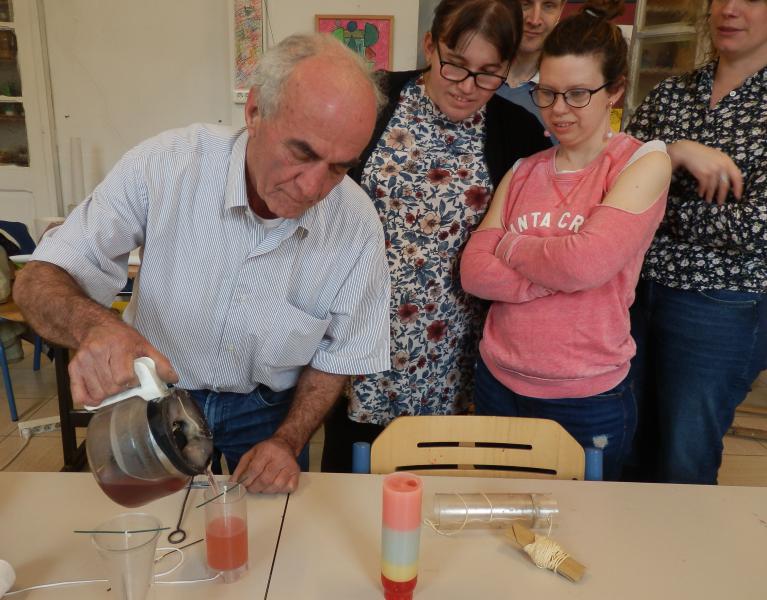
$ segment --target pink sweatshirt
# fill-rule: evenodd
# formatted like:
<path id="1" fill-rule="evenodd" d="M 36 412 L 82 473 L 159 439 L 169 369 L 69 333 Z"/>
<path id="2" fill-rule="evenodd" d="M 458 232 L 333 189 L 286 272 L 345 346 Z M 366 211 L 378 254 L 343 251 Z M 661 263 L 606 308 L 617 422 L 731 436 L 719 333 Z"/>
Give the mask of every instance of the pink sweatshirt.
<path id="1" fill-rule="evenodd" d="M 666 190 L 652 206 L 638 214 L 600 204 L 642 142 L 622 133 L 614 137 L 603 152 L 584 169 L 574 172 L 556 173 L 554 165 L 555 147 L 520 161 L 511 181 L 503 215 L 504 226 L 513 240 L 501 259 L 495 256 L 496 248 L 507 232 L 501 229 L 486 229 L 472 233 L 461 262 L 462 287 L 470 294 L 493 301 L 485 325 L 479 351 L 490 372 L 505 386 L 522 395 L 541 398 L 587 397 L 609 390 L 625 378 L 636 347 L 630 333 L 628 309 L 632 303 L 642 261 L 665 210 Z"/>

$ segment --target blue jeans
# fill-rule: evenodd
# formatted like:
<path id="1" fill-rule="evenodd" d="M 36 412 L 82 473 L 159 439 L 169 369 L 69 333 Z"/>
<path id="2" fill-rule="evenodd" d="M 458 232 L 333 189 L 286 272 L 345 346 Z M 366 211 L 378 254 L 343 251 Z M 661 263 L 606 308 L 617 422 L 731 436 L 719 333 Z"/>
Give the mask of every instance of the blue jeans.
<path id="1" fill-rule="evenodd" d="M 475 378 L 475 394 L 474 398 L 477 415 L 514 416 L 548 419 L 558 422 L 584 447 L 603 446 L 603 479 L 608 480 L 617 480 L 621 474 L 623 463 L 630 450 L 636 427 L 636 406 L 632 387 L 627 378 L 611 390 L 593 396 L 582 398 L 541 399 L 520 395 L 506 387 L 493 376 L 481 358 L 477 362 Z"/>
<path id="2" fill-rule="evenodd" d="M 721 290 L 681 290 L 646 281 L 640 281 L 635 302 L 631 309 L 632 333 L 638 348 L 632 367 L 639 407 L 639 425 L 635 451 L 631 461 L 637 479 L 661 482 L 715 484 L 723 450 L 723 438 L 732 423 L 736 406 L 746 397 L 751 384 L 765 364 L 767 349 L 767 305 L 764 294 Z"/>
<path id="3" fill-rule="evenodd" d="M 243 454 L 256 444 L 272 436 L 284 419 L 291 405 L 295 388 L 276 392 L 262 385 L 249 393 L 217 392 L 206 390 L 189 390 L 190 394 L 200 407 L 212 431 L 216 453 L 213 462 L 214 472 L 221 472 L 219 460 L 222 453 L 226 460 L 229 471 L 233 472 Z M 299 465 L 304 472 L 309 470 L 309 452 L 307 443 L 297 459 Z"/>

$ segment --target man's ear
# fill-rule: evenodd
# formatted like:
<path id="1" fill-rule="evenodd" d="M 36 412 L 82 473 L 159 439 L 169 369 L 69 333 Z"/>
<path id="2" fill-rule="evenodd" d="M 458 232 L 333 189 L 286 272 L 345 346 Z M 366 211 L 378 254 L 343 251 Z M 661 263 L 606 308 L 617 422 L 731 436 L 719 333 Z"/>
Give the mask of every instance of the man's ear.
<path id="1" fill-rule="evenodd" d="M 258 93 L 254 87 L 252 87 L 249 92 L 245 107 L 245 114 L 244 114 L 246 126 L 250 132 L 254 126 L 255 127 L 260 120 L 260 114 L 258 108 Z"/>

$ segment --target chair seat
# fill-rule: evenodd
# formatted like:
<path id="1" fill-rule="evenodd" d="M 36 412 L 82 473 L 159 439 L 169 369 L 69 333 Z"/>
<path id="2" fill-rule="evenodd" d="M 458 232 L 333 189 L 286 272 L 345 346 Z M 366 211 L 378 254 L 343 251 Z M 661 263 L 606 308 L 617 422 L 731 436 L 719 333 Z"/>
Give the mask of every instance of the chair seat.
<path id="1" fill-rule="evenodd" d="M 0 304 L 0 319 L 3 319 L 20 323 L 25 323 L 25 320 L 18 306 L 11 300 L 7 301 L 7 302 Z"/>

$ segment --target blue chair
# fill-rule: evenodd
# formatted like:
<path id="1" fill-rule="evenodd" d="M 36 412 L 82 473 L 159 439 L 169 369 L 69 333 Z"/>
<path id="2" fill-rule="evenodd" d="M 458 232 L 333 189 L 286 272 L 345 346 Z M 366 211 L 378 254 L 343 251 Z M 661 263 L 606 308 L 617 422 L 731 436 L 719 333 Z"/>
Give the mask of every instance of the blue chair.
<path id="1" fill-rule="evenodd" d="M 20 254 L 29 254 L 33 252 L 36 245 L 24 223 L 0 220 L 0 244 L 6 251 L 9 257 Z M 12 421 L 18 421 L 18 415 L 11 380 L 7 357 L 4 346 L 0 342 L 0 369 L 2 373 L 4 386 L 9 406 Z M 21 323 L 26 323 L 17 307 L 11 302 L 0 305 L 0 321 L 7 321 Z M 42 350 L 42 339 L 38 335 L 34 334 L 33 370 L 37 372 L 40 368 L 40 358 Z"/>
<path id="2" fill-rule="evenodd" d="M 19 254 L 31 254 L 34 250 L 36 245 L 29 232 L 28 228 L 24 223 L 0 220 L 0 244 L 5 247 L 9 257 Z"/>
<path id="3" fill-rule="evenodd" d="M 0 369 L 2 373 L 4 386 L 9 406 L 12 421 L 18 421 L 18 415 L 12 386 L 10 373 L 5 348 L 0 341 Z M 13 302 L 0 304 L 0 321 L 5 321 L 21 323 L 25 323 L 24 319 L 17 307 Z M 42 351 L 42 340 L 39 335 L 35 334 L 34 339 L 33 370 L 37 372 L 40 368 L 40 358 Z"/>

